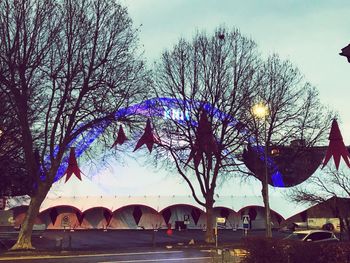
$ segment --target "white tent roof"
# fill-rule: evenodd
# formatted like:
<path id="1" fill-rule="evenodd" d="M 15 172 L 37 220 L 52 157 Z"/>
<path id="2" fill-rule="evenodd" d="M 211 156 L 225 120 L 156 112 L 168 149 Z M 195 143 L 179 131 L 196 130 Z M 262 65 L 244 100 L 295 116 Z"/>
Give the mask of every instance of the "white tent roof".
<path id="1" fill-rule="evenodd" d="M 72 206 L 83 212 L 95 207 L 103 207 L 113 211 L 129 205 L 144 205 L 150 207 L 159 212 L 168 207 L 174 205 L 190 205 L 198 208 L 204 211 L 205 209 L 197 203 L 191 195 L 128 195 L 105 195 L 103 191 L 94 183 L 89 179 L 85 177 L 81 182 L 76 177 L 72 177 L 67 183 L 64 183 L 65 178 L 63 178 L 55 184 L 54 184 L 47 197 L 42 204 L 40 208 L 40 212 L 56 206 Z M 214 207 L 226 207 L 237 212 L 241 209 L 248 206 L 264 206 L 261 195 L 252 195 L 252 191 L 247 191 L 247 195 L 216 195 Z M 271 191 L 270 202 L 270 208 L 285 218 L 287 218 L 306 209 L 308 207 L 293 204 L 276 194 L 276 191 Z M 29 199 L 21 199 L 21 201 L 11 200 L 8 201 L 8 209 L 16 206 L 29 204 Z M 246 189 L 252 190 L 254 188 L 250 187 Z"/>
<path id="2" fill-rule="evenodd" d="M 192 196 L 188 186 L 180 177 L 179 175 L 160 173 L 153 168 L 145 167 L 136 160 L 128 160 L 128 165 L 122 166 L 117 163 L 101 168 L 89 177 L 83 176 L 81 181 L 74 175 L 65 183 L 65 176 L 53 185 L 42 205 L 39 211 L 43 211 L 52 207 L 66 205 L 74 207 L 83 212 L 94 207 L 104 207 L 112 211 L 128 205 L 145 205 L 154 209 L 160 211 L 167 207 L 180 204 L 189 205 L 205 210 L 204 208 L 197 203 Z M 258 180 L 253 179 L 248 182 L 243 182 L 238 178 L 232 178 L 218 187 L 216 193 L 214 206 L 219 207 L 226 207 L 236 211 L 248 206 L 264 206 L 261 194 L 261 184 Z M 284 193 L 287 189 L 269 187 L 270 199 L 270 208 L 285 218 L 287 218 L 308 208 L 308 205 L 291 203 L 284 198 Z M 21 202 L 9 200 L 7 209 L 29 203 L 23 200 Z M 83 172 L 87 175 L 88 167 L 82 167 Z"/>
<path id="3" fill-rule="evenodd" d="M 144 205 L 150 207 L 159 212 L 168 207 L 174 205 L 190 205 L 198 208 L 204 210 L 202 206 L 198 205 L 191 196 L 92 196 L 87 196 L 83 197 L 68 197 L 46 198 L 41 207 L 40 212 L 55 206 L 68 205 L 76 208 L 83 212 L 95 207 L 103 207 L 109 209 L 110 211 L 114 211 L 129 205 Z M 260 198 L 252 196 L 224 196 L 219 198 L 218 198 L 215 204 L 216 207 L 226 207 L 232 209 L 236 212 L 245 207 L 250 206 L 264 206 Z M 286 209 L 286 203 L 273 197 L 270 200 L 271 209 L 282 215 L 285 219 L 296 213 L 291 213 L 291 209 Z M 305 208 L 299 208 L 299 210 L 293 210 L 301 213 Z"/>

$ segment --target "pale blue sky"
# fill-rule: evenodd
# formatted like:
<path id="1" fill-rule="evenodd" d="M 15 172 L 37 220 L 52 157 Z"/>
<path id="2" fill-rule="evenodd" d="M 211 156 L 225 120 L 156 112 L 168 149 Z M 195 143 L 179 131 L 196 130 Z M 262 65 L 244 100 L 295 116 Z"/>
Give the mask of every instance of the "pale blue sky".
<path id="1" fill-rule="evenodd" d="M 304 74 L 306 79 L 318 88 L 321 101 L 340 113 L 339 125 L 346 145 L 350 145 L 350 65 L 345 58 L 338 55 L 340 49 L 350 43 L 350 4 L 349 0 L 334 1 L 330 0 L 256 0 L 252 1 L 222 0 L 121 0 L 129 9 L 129 13 L 136 26 L 142 24 L 140 31 L 140 41 L 145 51 L 145 55 L 150 63 L 159 57 L 163 50 L 172 47 L 180 37 L 191 38 L 196 30 L 211 32 L 218 26 L 223 25 L 239 28 L 243 34 L 250 37 L 256 41 L 262 53 L 268 55 L 274 52 L 279 53 L 281 57 L 290 59 Z M 118 157 L 110 167 L 98 167 L 97 175 L 90 179 L 107 195 L 186 195 L 190 194 L 189 188 L 178 175 L 171 176 L 155 168 L 145 166 L 141 157 L 137 161 L 126 158 L 123 165 Z M 221 195 L 260 195 L 261 186 L 258 181 L 253 179 L 248 183 L 244 184 L 236 180 L 231 180 L 221 187 L 215 192 Z M 87 177 L 83 177 L 82 187 L 88 193 L 93 194 L 86 185 L 90 184 Z M 279 196 L 285 189 L 271 189 L 271 194 Z M 82 171 L 88 174 L 94 173 L 87 166 L 82 165 Z"/>
<path id="2" fill-rule="evenodd" d="M 319 89 L 321 101 L 325 104 L 338 111 L 340 115 L 339 125 L 346 145 L 350 145 L 350 76 L 350 65 L 345 58 L 338 55 L 340 49 L 350 43 L 350 2 L 346 0 L 333 1 L 329 0 L 256 0 L 252 1 L 220 0 L 121 0 L 128 7 L 130 15 L 136 26 L 142 24 L 140 31 L 140 41 L 145 51 L 146 58 L 151 62 L 159 57 L 163 50 L 172 47 L 180 37 L 191 38 L 196 30 L 211 32 L 219 25 L 234 26 L 240 29 L 243 34 L 252 38 L 258 43 L 260 51 L 266 55 L 276 52 L 282 57 L 289 59 L 300 68 L 306 79 Z"/>

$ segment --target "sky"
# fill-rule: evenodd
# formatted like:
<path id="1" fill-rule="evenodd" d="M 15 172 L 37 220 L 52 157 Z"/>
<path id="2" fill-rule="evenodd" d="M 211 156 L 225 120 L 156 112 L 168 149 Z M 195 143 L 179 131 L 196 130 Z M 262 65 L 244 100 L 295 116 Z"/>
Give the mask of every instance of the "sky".
<path id="1" fill-rule="evenodd" d="M 249 0 L 243 1 L 229 0 L 123 0 L 120 2 L 127 6 L 130 16 L 133 20 L 136 27 L 141 25 L 139 35 L 141 44 L 144 50 L 146 59 L 150 62 L 155 61 L 165 49 L 171 49 L 181 37 L 191 39 L 197 30 L 212 33 L 216 27 L 224 25 L 229 28 L 238 27 L 243 34 L 257 42 L 260 52 L 266 56 L 276 52 L 283 58 L 288 59 L 301 70 L 306 80 L 319 89 L 321 102 L 339 113 L 339 125 L 346 145 L 350 145 L 350 65 L 345 58 L 339 55 L 341 49 L 350 43 L 350 5 L 348 0 L 317 0 L 312 1 L 298 0 Z"/>
<path id="2" fill-rule="evenodd" d="M 317 0 L 312 1 L 300 0 L 249 0 L 243 1 L 227 0 L 121 0 L 122 4 L 126 6 L 135 26 L 140 28 L 139 34 L 141 46 L 144 50 L 144 55 L 149 63 L 157 60 L 165 49 L 171 49 L 177 42 L 181 38 L 191 39 L 196 31 L 206 31 L 211 34 L 216 27 L 223 25 L 229 28 L 237 27 L 241 33 L 253 39 L 258 45 L 260 52 L 267 56 L 273 53 L 278 53 L 283 59 L 288 59 L 301 70 L 306 80 L 319 89 L 321 102 L 339 113 L 338 123 L 346 145 L 350 145 L 350 93 L 349 89 L 350 73 L 350 65 L 345 58 L 339 55 L 341 49 L 350 43 L 350 7 L 349 0 Z M 126 158 L 121 165 L 119 160 L 113 160 L 110 166 L 91 171 L 86 165 L 82 167 L 83 172 L 98 174 L 89 178 L 109 195 L 166 195 L 170 194 L 185 195 L 191 194 L 188 187 L 178 176 L 172 176 L 148 165 L 145 168 L 145 160 L 136 156 L 136 160 Z M 246 184 L 232 180 L 216 190 L 218 194 L 253 195 L 260 195 L 261 185 L 256 180 Z M 271 194 L 280 194 L 280 189 L 271 189 Z M 84 176 L 83 180 L 90 180 Z"/>

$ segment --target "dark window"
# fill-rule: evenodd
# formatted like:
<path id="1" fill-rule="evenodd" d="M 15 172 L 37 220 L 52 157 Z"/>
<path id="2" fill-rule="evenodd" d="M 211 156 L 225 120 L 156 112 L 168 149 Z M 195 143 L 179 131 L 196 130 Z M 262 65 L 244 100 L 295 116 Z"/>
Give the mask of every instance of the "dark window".
<path id="1" fill-rule="evenodd" d="M 298 233 L 294 233 L 290 235 L 286 238 L 288 239 L 295 240 L 302 240 L 306 235 L 307 234 Z"/>
<path id="2" fill-rule="evenodd" d="M 319 239 L 326 239 L 331 238 L 332 234 L 331 233 L 323 232 L 321 233 L 320 234 L 321 238 Z"/>
<path id="3" fill-rule="evenodd" d="M 308 236 L 306 240 L 311 239 L 312 241 L 316 241 L 326 239 L 331 238 L 332 233 L 322 232 L 315 232 L 317 233 L 313 233 Z"/>

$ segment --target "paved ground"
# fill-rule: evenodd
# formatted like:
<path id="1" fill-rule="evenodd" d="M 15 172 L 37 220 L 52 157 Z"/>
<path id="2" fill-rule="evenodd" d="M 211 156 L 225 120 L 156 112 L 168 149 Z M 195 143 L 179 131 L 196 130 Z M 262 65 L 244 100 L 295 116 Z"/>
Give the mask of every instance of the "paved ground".
<path id="1" fill-rule="evenodd" d="M 165 230 L 160 230 L 156 232 L 152 230 L 82 230 L 73 232 L 57 230 L 48 230 L 41 233 L 35 232 L 32 240 L 33 244 L 37 249 L 33 252 L 15 252 L 7 251 L 4 246 L 9 248 L 15 243 L 18 233 L 13 231 L 0 233 L 0 238 L 4 245 L 2 249 L 0 248 L 0 262 L 15 262 L 19 260 L 22 262 L 67 262 L 71 263 L 92 262 L 165 262 L 171 261 L 194 262 L 213 262 L 213 250 L 220 263 L 222 255 L 218 255 L 214 244 L 209 246 L 204 242 L 205 231 L 199 230 L 194 230 L 174 231 L 172 235 L 168 235 Z M 238 246 L 244 234 L 242 230 L 235 231 L 229 230 L 219 230 L 218 241 L 218 248 L 228 248 L 232 250 Z M 265 231 L 252 231 L 247 235 L 256 236 L 263 236 Z M 274 232 L 275 237 L 284 237 L 287 233 Z M 189 244 L 192 239 L 195 244 Z M 228 256 L 229 250 L 225 250 Z"/>
<path id="2" fill-rule="evenodd" d="M 29 262 L 44 263 L 123 263 L 168 262 L 191 263 L 224 262 L 240 262 L 244 256 L 244 250 L 240 250 L 241 243 L 243 235 L 243 231 L 219 230 L 218 248 L 213 245 L 208 245 L 204 243 L 204 232 L 200 230 L 174 231 L 172 235 L 167 235 L 166 230 L 160 230 L 156 232 L 149 230 L 82 230 L 73 232 L 67 231 L 62 231 L 48 230 L 41 233 L 35 232 L 33 238 L 33 245 L 37 248 L 35 251 L 15 252 L 8 251 L 0 245 L 0 263 L 5 262 L 20 262 L 25 263 Z M 15 243 L 18 233 L 13 231 L 0 232 L 0 239 L 6 247 L 10 247 Z M 264 236 L 265 231 L 250 231 L 247 236 Z M 282 238 L 289 233 L 274 231 L 272 235 L 276 238 Z M 190 240 L 194 240 L 194 244 L 190 244 Z M 219 250 L 222 251 L 219 255 Z"/>
<path id="3" fill-rule="evenodd" d="M 160 230 L 156 232 L 152 230 L 110 230 L 106 231 L 100 230 L 79 230 L 74 232 L 58 230 L 48 230 L 41 233 L 34 233 L 32 241 L 33 245 L 37 248 L 37 251 L 51 251 L 64 250 L 85 251 L 121 250 L 133 248 L 154 248 L 159 247 L 163 248 L 167 246 L 187 246 L 192 239 L 196 246 L 205 245 L 204 240 L 204 234 L 206 233 L 201 230 L 194 230 L 174 231 L 172 235 L 168 235 L 165 230 Z M 239 243 L 244 234 L 242 230 L 235 231 L 229 230 L 218 230 L 218 242 L 219 246 L 229 245 Z M 7 232 L 5 233 L 0 233 L 0 239 L 3 243 L 2 248 L 4 252 L 4 245 L 8 248 L 12 246 L 15 242 L 18 234 L 17 232 Z M 265 231 L 252 231 L 247 234 L 253 236 L 263 236 Z M 283 238 L 287 233 L 278 232 L 274 232 L 274 237 Z M 1 252 L 1 244 L 0 249 Z"/>
<path id="4" fill-rule="evenodd" d="M 151 263 L 149 262 L 157 263 L 161 262 L 165 263 L 169 262 L 204 263 L 223 262 L 222 259 L 228 259 L 229 255 L 220 255 L 209 250 L 185 249 L 159 249 L 155 250 L 149 250 L 122 252 L 115 252 L 90 254 L 76 253 L 73 255 L 64 253 L 53 255 L 54 254 L 40 255 L 36 254 L 30 255 L 5 255 L 0 258 L 0 262 L 13 263 L 19 261 L 23 263 L 31 262 L 40 263 L 118 263 Z M 234 257 L 238 260 L 228 262 L 238 262 L 240 258 Z M 227 260 L 223 261 L 227 263 Z"/>

